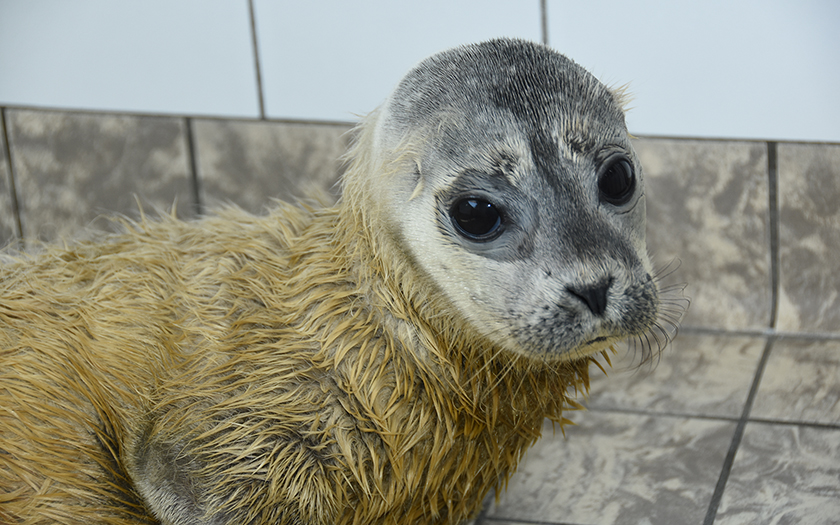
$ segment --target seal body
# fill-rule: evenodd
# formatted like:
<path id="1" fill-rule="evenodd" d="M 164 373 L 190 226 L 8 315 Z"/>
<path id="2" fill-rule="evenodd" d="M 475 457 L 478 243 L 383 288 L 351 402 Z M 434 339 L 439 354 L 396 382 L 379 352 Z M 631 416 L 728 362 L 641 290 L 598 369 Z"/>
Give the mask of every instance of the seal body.
<path id="1" fill-rule="evenodd" d="M 384 105 L 361 124 L 337 205 L 328 208 L 282 205 L 262 218 L 232 208 L 191 223 L 166 218 L 126 225 L 124 233 L 9 260 L 0 271 L 0 521 L 18 523 L 308 524 L 455 524 L 475 515 L 489 489 L 503 486 L 547 417 L 561 424 L 577 390 L 588 388 L 588 367 L 593 358 L 620 339 L 645 334 L 656 322 L 660 303 L 644 245 L 644 199 L 641 169 L 630 144 L 618 98 L 573 62 L 543 46 L 515 40 L 498 40 L 437 54 L 411 71 Z"/>

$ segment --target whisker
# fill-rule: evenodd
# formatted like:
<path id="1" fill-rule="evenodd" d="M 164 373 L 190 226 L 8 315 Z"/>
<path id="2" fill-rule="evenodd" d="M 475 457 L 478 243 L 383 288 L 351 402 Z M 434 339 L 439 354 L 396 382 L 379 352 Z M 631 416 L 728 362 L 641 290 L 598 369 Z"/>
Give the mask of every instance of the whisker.
<path id="1" fill-rule="evenodd" d="M 667 347 L 678 335 L 681 321 L 690 305 L 690 299 L 684 295 L 686 283 L 678 283 L 662 285 L 663 280 L 672 277 L 682 264 L 677 258 L 656 269 L 653 277 L 659 286 L 660 298 L 660 304 L 657 318 L 647 331 L 629 339 L 627 343 L 628 350 L 632 355 L 632 363 L 638 359 L 637 369 L 646 365 L 652 369 L 656 367 L 661 361 L 662 353 Z"/>
<path id="2" fill-rule="evenodd" d="M 673 258 L 667 263 L 659 267 L 654 269 L 653 275 L 652 277 L 656 280 L 661 282 L 662 280 L 666 279 L 674 274 L 681 266 L 681 260 L 677 258 Z"/>

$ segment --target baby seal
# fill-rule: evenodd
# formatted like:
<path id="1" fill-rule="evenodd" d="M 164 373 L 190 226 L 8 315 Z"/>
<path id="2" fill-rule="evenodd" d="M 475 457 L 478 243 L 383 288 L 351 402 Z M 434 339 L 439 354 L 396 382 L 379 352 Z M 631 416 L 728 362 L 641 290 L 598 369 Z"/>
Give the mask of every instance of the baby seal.
<path id="1" fill-rule="evenodd" d="M 338 204 L 328 207 L 282 205 L 263 218 L 232 209 L 189 223 L 166 217 L 125 225 L 125 231 L 94 241 L 17 256 L 0 269 L 0 522 L 15 523 L 368 525 L 456 524 L 476 514 L 487 491 L 504 485 L 547 417 L 561 424 L 577 390 L 588 388 L 588 367 L 594 357 L 621 339 L 641 336 L 655 326 L 661 302 L 645 246 L 645 208 L 642 171 L 626 131 L 620 98 L 574 62 L 542 45 L 505 39 L 449 50 L 425 60 L 408 73 L 384 105 L 360 124 Z"/>

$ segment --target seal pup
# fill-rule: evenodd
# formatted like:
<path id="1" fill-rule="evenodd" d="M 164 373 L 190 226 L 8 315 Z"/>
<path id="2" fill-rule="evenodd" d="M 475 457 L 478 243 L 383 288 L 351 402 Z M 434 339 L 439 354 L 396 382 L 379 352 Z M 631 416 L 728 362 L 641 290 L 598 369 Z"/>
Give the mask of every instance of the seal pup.
<path id="1" fill-rule="evenodd" d="M 361 122 L 337 205 L 323 208 L 283 205 L 259 218 L 231 208 L 190 223 L 167 217 L 124 224 L 124 233 L 17 257 L 0 269 L 0 521 L 15 523 L 285 524 L 290 525 L 455 524 L 476 515 L 488 490 L 503 486 L 526 450 L 539 436 L 544 417 L 564 424 L 563 410 L 578 407 L 573 395 L 588 387 L 588 365 L 622 338 L 640 337 L 656 326 L 661 302 L 645 246 L 645 209 L 642 170 L 626 132 L 620 98 L 572 61 L 540 44 L 504 39 L 453 49 L 427 59 L 410 71 L 383 106 Z"/>

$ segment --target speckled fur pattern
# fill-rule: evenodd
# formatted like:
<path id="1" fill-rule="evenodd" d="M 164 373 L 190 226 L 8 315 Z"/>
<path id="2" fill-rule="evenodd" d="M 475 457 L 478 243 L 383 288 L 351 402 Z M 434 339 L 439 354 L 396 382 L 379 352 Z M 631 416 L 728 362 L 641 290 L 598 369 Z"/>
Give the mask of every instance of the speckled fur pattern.
<path id="1" fill-rule="evenodd" d="M 456 524 L 475 515 L 489 490 L 503 487 L 547 417 L 563 426 L 565 410 L 580 408 L 573 396 L 588 388 L 588 366 L 617 340 L 645 333 L 657 319 L 658 298 L 644 247 L 643 188 L 624 209 L 612 209 L 591 198 L 600 162 L 619 151 L 642 172 L 630 147 L 618 98 L 572 62 L 540 45 L 500 39 L 439 54 L 415 68 L 383 107 L 362 122 L 336 206 L 279 205 L 269 214 L 257 217 L 232 208 L 190 223 L 167 217 L 124 224 L 122 233 L 30 254 L 8 255 L 0 270 L 0 521 L 11 523 L 373 525 Z M 508 211 L 505 234 L 481 246 L 457 237 L 446 215 L 451 200 L 466 191 L 495 196 Z M 567 293 L 568 285 L 610 277 L 607 311 L 596 316 Z"/>

